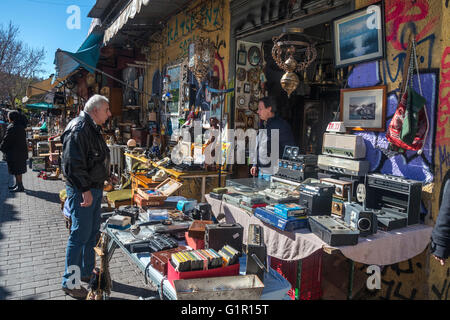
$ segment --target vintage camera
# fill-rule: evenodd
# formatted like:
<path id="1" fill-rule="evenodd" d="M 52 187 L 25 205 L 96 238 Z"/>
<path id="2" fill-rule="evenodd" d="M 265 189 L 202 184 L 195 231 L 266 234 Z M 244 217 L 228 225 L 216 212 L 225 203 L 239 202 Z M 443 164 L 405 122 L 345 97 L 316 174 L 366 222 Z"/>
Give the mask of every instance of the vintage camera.
<path id="1" fill-rule="evenodd" d="M 368 236 L 376 233 L 378 226 L 377 216 L 373 210 L 363 208 L 360 204 L 356 203 L 346 202 L 345 205 L 345 222 L 351 226 L 359 230 L 362 237 Z"/>
<path id="2" fill-rule="evenodd" d="M 212 212 L 211 205 L 208 203 L 200 203 L 198 204 L 197 204 L 192 212 L 192 218 L 195 220 L 211 220 Z"/>

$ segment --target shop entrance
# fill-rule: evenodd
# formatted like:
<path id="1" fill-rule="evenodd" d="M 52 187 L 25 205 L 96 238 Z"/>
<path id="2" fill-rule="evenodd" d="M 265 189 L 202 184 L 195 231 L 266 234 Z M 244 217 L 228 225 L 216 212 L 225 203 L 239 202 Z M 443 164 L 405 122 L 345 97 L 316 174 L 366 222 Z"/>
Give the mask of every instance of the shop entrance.
<path id="1" fill-rule="evenodd" d="M 352 6 L 345 6 L 302 19 L 284 24 L 278 24 L 276 27 L 258 30 L 254 30 L 246 35 L 237 36 L 237 65 L 235 69 L 239 69 L 239 53 L 242 49 L 241 41 L 246 43 L 247 47 L 257 46 L 261 48 L 262 62 L 263 71 L 266 81 L 264 90 L 266 95 L 274 96 L 277 100 L 279 116 L 290 124 L 296 143 L 302 154 L 321 154 L 323 135 L 329 122 L 339 119 L 339 113 L 340 89 L 345 87 L 344 80 L 348 74 L 347 68 L 341 69 L 334 69 L 334 58 L 332 20 L 351 11 Z M 280 81 L 285 71 L 278 66 L 272 56 L 272 49 L 274 45 L 273 38 L 278 37 L 283 33 L 293 41 L 306 41 L 314 44 L 317 52 L 317 57 L 302 74 L 296 72 L 300 82 L 296 89 L 289 97 L 282 87 Z M 244 108 L 245 99 L 239 99 L 240 95 L 239 88 L 241 84 L 237 73 L 236 83 L 237 91 L 236 113 L 235 118 L 238 125 L 240 108 Z M 254 99 L 249 97 L 250 104 L 249 109 L 255 113 L 254 108 L 251 104 Z M 300 50 L 298 63 L 302 52 Z"/>
<path id="2" fill-rule="evenodd" d="M 308 39 L 316 44 L 317 58 L 306 70 L 303 74 L 297 74 L 300 80 L 298 87 L 288 98 L 287 94 L 281 86 L 280 80 L 284 73 L 277 65 L 272 56 L 273 41 L 271 39 L 263 42 L 264 56 L 266 62 L 265 71 L 267 79 L 267 93 L 276 97 L 279 109 L 279 115 L 290 124 L 297 144 L 303 154 L 320 154 L 322 146 L 322 137 L 329 122 L 336 118 L 339 108 L 340 88 L 342 83 L 339 79 L 339 71 L 334 68 L 333 50 L 330 23 L 325 23 L 304 30 L 300 33 L 290 33 L 286 36 L 293 40 L 297 39 Z"/>

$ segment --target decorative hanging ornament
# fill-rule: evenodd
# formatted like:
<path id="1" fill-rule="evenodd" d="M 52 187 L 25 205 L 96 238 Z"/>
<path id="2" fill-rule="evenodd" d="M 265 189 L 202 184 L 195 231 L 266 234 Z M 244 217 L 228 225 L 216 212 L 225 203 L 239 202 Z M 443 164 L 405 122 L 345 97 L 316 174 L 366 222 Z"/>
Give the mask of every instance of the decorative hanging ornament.
<path id="1" fill-rule="evenodd" d="M 189 69 L 194 75 L 200 86 L 202 82 L 203 82 L 210 70 L 212 70 L 214 66 L 216 47 L 213 41 L 207 38 L 198 38 L 190 44 L 189 49 L 189 63 L 188 65 Z"/>
<path id="2" fill-rule="evenodd" d="M 282 87 L 287 93 L 289 98 L 291 94 L 297 87 L 300 82 L 299 78 L 295 72 L 300 72 L 305 71 L 310 64 L 317 58 L 317 51 L 313 44 L 302 41 L 293 41 L 289 40 L 283 41 L 279 40 L 287 34 L 283 32 L 281 35 L 272 39 L 274 43 L 272 50 L 272 56 L 278 67 L 286 72 L 282 77 L 280 81 Z M 295 59 L 295 53 L 304 53 L 302 56 L 303 61 L 299 62 Z M 287 49 L 283 50 L 283 46 L 288 46 Z"/>

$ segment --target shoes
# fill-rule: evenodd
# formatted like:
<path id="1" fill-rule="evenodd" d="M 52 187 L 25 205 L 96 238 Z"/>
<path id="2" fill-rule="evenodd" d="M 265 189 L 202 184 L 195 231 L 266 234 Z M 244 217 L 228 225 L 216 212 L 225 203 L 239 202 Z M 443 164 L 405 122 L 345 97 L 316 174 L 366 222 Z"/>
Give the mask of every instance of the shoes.
<path id="1" fill-rule="evenodd" d="M 79 289 L 71 289 L 64 287 L 62 287 L 62 289 L 66 295 L 68 295 L 76 299 L 86 299 L 88 292 L 82 285 Z"/>
<path id="2" fill-rule="evenodd" d="M 16 185 L 12 185 L 14 186 L 9 186 L 8 189 L 11 190 L 16 188 L 18 186 Z"/>
<path id="3" fill-rule="evenodd" d="M 25 190 L 23 186 L 23 185 L 21 186 L 17 186 L 13 189 L 10 189 L 10 192 L 24 192 Z"/>

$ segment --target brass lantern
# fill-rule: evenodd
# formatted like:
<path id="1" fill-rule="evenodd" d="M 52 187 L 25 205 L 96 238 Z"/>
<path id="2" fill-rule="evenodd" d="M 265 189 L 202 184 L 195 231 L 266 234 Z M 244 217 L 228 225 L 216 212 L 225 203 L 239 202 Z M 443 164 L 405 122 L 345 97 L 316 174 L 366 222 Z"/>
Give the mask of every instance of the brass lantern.
<path id="1" fill-rule="evenodd" d="M 295 72 L 300 72 L 305 70 L 317 57 L 317 52 L 313 44 L 302 41 L 293 41 L 289 40 L 281 41 L 279 40 L 287 34 L 283 32 L 281 35 L 272 39 L 274 43 L 272 50 L 272 56 L 278 67 L 286 72 L 282 77 L 280 81 L 282 87 L 287 93 L 289 98 L 293 91 L 295 91 L 300 82 L 299 78 Z M 294 55 L 300 51 L 304 52 L 303 61 L 299 62 L 295 59 Z M 283 46 L 288 46 L 288 49 L 283 49 Z"/>
<path id="2" fill-rule="evenodd" d="M 206 77 L 208 73 L 214 66 L 216 48 L 214 42 L 207 38 L 198 38 L 189 45 L 189 59 L 188 66 L 190 70 L 194 75 L 200 86 L 202 82 Z"/>

